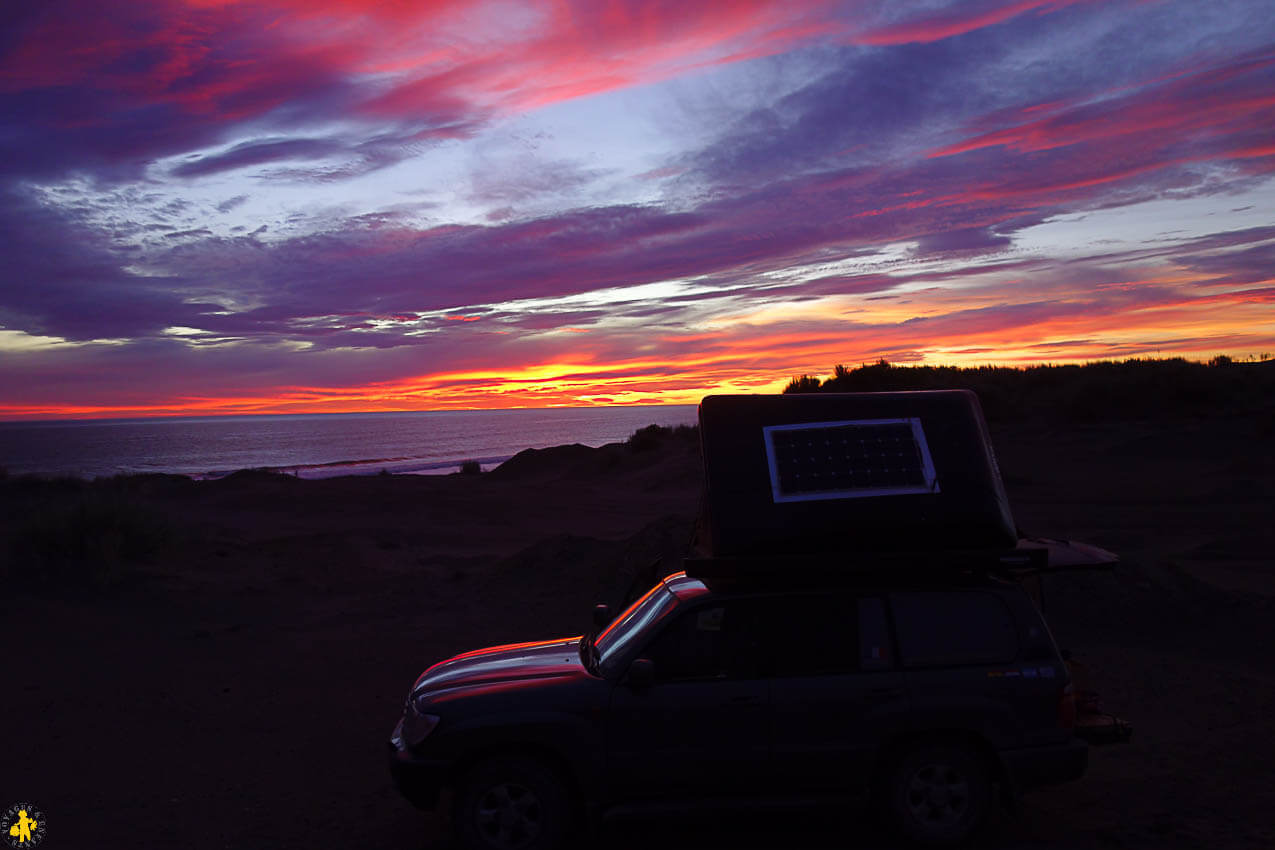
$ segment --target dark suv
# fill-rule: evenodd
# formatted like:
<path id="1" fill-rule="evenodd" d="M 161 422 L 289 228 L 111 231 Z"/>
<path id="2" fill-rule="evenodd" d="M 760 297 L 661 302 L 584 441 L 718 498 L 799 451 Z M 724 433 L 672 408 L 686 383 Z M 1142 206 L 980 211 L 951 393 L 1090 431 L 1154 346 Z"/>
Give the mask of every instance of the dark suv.
<path id="1" fill-rule="evenodd" d="M 816 801 L 834 796 L 869 795 L 905 837 L 932 845 L 959 842 L 978 826 L 997 795 L 1011 802 L 1026 788 L 1080 778 L 1087 765 L 1087 746 L 1073 735 L 1074 710 L 1066 667 L 1039 612 L 1018 584 L 983 574 L 809 582 L 778 576 L 748 581 L 689 577 L 683 572 L 665 578 L 594 636 L 494 647 L 460 655 L 429 667 L 414 685 L 390 743 L 391 772 L 400 791 L 415 804 L 432 809 L 444 787 L 453 791 L 455 828 L 467 846 L 523 850 L 555 846 L 579 824 L 610 814 L 728 800 L 740 803 Z"/>

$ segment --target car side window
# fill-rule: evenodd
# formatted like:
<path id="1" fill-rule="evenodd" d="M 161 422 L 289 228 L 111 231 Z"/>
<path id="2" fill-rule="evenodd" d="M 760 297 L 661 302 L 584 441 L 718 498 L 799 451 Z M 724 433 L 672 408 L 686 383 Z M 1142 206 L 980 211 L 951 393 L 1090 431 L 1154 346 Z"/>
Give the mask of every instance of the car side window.
<path id="1" fill-rule="evenodd" d="M 914 592 L 891 594 L 890 598 L 898 635 L 900 655 L 905 667 L 1007 663 L 1018 655 L 1018 640 L 1013 619 L 1003 600 L 991 593 L 972 591 Z"/>
<path id="2" fill-rule="evenodd" d="M 735 678 L 746 678 L 756 675 L 761 641 L 757 631 L 756 608 L 746 600 L 715 601 L 696 607 L 677 616 L 652 642 L 643 654 L 654 662 L 656 678 L 660 681 Z"/>
<path id="3" fill-rule="evenodd" d="M 769 672 L 778 677 L 835 674 L 887 669 L 894 666 L 884 602 L 878 597 L 859 597 L 843 593 L 818 593 L 814 594 L 797 594 L 775 598 L 767 611 L 771 629 Z"/>

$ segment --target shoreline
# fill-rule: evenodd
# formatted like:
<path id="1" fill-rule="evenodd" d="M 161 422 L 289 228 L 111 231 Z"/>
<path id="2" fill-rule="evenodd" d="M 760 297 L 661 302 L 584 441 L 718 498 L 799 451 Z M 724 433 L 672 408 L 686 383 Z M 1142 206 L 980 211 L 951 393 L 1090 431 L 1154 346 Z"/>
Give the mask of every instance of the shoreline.
<path id="1" fill-rule="evenodd" d="M 514 457 L 513 454 L 493 457 L 468 457 L 438 461 L 409 458 L 396 458 L 368 461 L 340 461 L 308 465 L 259 467 L 252 470 L 287 475 L 306 480 L 314 480 L 349 476 L 396 475 L 447 475 L 461 472 L 464 465 L 473 462 L 478 463 L 482 472 L 488 472 Z M 248 470 L 239 469 L 201 473 L 185 474 L 193 480 L 216 480 Z M 183 474 L 179 473 L 159 473 L 164 474 Z"/>
<path id="2" fill-rule="evenodd" d="M 516 455 L 499 456 L 467 457 L 444 460 L 431 460 L 411 458 L 398 458 L 364 461 L 339 461 L 311 464 L 245 467 L 235 469 L 202 471 L 142 470 L 133 469 L 98 475 L 48 474 L 35 472 L 15 473 L 0 471 L 0 480 L 59 481 L 71 480 L 84 483 L 148 477 L 172 477 L 185 478 L 195 481 L 214 481 L 244 473 L 267 473 L 307 480 L 320 480 L 343 477 L 363 477 L 379 475 L 405 475 L 432 476 L 458 473 L 466 463 L 479 462 L 482 472 L 490 472 Z"/>
<path id="3" fill-rule="evenodd" d="M 695 406 L 676 406 L 655 410 L 650 408 L 521 410 L 321 417 L 266 417 L 253 421 L 204 419 L 162 423 L 134 422 L 86 423 L 72 427 L 0 427 L 0 473 L 88 479 L 140 474 L 174 474 L 216 479 L 243 469 L 273 469 L 315 479 L 345 474 L 410 473 L 438 474 L 472 459 L 489 468 L 525 449 L 576 443 L 598 446 L 628 439 L 633 433 L 654 423 L 668 428 L 695 421 Z"/>
<path id="4" fill-rule="evenodd" d="M 579 442 L 565 443 L 552 446 L 525 448 L 513 454 L 459 454 L 451 458 L 443 459 L 409 456 L 330 461 L 307 464 L 270 464 L 229 469 L 184 471 L 180 469 L 124 470 L 102 475 L 68 474 L 48 474 L 35 472 L 11 473 L 0 466 L 0 480 L 61 481 L 71 480 L 86 483 L 158 476 L 169 476 L 185 478 L 195 481 L 213 481 L 248 472 L 275 474 L 306 480 L 319 480 L 343 477 L 363 477 L 379 475 L 439 476 L 467 472 L 466 467 L 476 463 L 484 473 L 493 471 L 514 458 L 529 452 L 555 451 L 568 447 L 603 449 L 613 446 L 632 446 L 635 440 L 658 441 L 672 434 L 697 433 L 697 425 L 682 425 L 668 426 L 652 423 L 638 428 L 623 440 L 591 445 Z"/>

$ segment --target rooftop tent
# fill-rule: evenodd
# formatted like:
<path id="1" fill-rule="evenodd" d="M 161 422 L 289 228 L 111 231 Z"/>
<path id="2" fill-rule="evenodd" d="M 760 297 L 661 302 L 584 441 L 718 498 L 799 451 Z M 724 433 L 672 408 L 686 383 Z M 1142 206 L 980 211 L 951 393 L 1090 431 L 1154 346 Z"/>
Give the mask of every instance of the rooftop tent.
<path id="1" fill-rule="evenodd" d="M 978 400 L 971 391 L 712 396 L 702 399 L 699 415 L 705 469 L 706 497 L 700 545 L 704 556 L 722 558 L 764 555 L 811 555 L 873 551 L 917 551 L 1014 548 L 1017 536 Z"/>

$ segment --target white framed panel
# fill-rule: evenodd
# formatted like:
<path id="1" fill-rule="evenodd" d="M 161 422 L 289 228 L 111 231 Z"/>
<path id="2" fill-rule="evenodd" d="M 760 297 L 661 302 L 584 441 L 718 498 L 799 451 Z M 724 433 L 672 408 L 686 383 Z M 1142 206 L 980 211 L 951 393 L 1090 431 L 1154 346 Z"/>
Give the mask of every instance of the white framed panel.
<path id="1" fill-rule="evenodd" d="M 773 501 L 777 503 L 938 493 L 939 484 L 920 418 L 903 418 L 827 421 L 763 426 Z"/>

